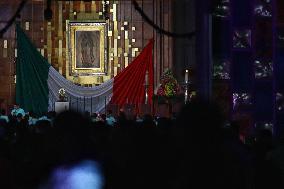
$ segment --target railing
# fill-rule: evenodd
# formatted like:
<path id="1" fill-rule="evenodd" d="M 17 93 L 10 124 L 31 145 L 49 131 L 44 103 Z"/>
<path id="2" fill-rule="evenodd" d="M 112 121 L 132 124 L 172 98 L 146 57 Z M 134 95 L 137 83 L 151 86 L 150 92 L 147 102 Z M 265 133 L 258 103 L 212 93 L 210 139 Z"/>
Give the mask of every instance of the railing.
<path id="1" fill-rule="evenodd" d="M 70 98 L 66 101 L 69 102 L 69 109 L 74 111 L 83 113 L 87 112 L 91 114 L 94 113 L 100 113 L 107 114 L 107 110 L 111 110 L 116 117 L 119 113 L 119 111 L 123 111 L 127 116 L 141 115 L 140 116 L 147 114 L 150 114 L 154 116 L 163 117 L 170 117 L 174 114 L 178 113 L 183 105 L 184 105 L 183 98 L 179 101 L 164 103 L 160 103 L 156 100 L 154 100 L 153 104 L 130 104 L 128 103 L 123 106 L 118 106 L 120 105 L 110 103 L 108 102 L 106 97 L 96 98 L 92 98 L 82 97 L 80 98 Z M 98 110 L 98 107 L 100 107 L 100 110 Z"/>

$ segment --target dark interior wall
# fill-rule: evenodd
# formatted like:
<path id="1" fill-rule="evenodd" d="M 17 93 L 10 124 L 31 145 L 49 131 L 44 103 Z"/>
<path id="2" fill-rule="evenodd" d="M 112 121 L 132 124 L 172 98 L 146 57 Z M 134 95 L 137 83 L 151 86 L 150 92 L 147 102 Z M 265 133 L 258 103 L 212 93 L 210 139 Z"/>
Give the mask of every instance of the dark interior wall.
<path id="1" fill-rule="evenodd" d="M 14 102 L 15 90 L 15 37 L 14 26 L 12 26 L 0 39 L 0 108 L 5 108 L 5 109 Z M 7 23 L 16 10 L 18 3 L 16 0 L 12 0 L 8 2 L 6 1 L 0 1 L 0 29 L 2 29 Z"/>
<path id="2" fill-rule="evenodd" d="M 178 81 L 183 82 L 184 80 L 184 73 L 185 69 L 189 69 L 195 67 L 196 59 L 195 52 L 196 54 L 195 41 L 195 37 L 190 39 L 184 38 L 174 38 L 174 53 L 173 70 L 177 77 Z M 196 30 L 195 13 L 196 15 L 195 7 L 196 5 L 195 0 L 174 0 L 173 3 L 173 31 L 177 33 L 187 33 Z"/>

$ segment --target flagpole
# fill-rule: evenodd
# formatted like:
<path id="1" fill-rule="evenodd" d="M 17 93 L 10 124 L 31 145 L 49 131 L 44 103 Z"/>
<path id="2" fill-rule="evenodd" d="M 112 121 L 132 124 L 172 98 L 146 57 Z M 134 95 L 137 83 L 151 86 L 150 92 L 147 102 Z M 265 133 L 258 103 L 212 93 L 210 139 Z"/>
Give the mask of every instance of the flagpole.
<path id="1" fill-rule="evenodd" d="M 153 87 L 153 92 L 154 94 L 155 84 L 154 69 L 154 44 L 155 40 L 153 36 L 152 41 L 153 39 L 152 52 L 152 66 L 151 64 L 153 72 L 152 75 L 153 73 L 153 80 L 151 84 Z M 152 115 L 154 115 L 154 105 L 153 100 L 152 98 L 152 102 L 151 111 Z"/>
<path id="2" fill-rule="evenodd" d="M 148 92 L 149 84 L 149 80 L 148 75 L 149 77 L 149 72 L 147 69 L 145 76 L 145 104 L 148 104 Z"/>

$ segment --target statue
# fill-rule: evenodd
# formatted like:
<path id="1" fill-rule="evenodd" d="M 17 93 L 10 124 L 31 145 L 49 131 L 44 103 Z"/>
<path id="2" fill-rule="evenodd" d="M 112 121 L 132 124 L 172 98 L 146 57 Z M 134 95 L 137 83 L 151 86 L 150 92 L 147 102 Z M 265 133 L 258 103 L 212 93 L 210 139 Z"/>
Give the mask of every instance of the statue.
<path id="1" fill-rule="evenodd" d="M 60 88 L 58 92 L 59 94 L 59 101 L 64 102 L 68 101 L 67 100 L 66 92 L 64 88 Z"/>

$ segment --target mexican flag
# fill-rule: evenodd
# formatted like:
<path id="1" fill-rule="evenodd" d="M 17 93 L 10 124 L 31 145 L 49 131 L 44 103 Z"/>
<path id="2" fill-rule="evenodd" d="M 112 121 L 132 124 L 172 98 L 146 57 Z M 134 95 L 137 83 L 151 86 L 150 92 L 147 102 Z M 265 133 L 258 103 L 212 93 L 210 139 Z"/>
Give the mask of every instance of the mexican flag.
<path id="1" fill-rule="evenodd" d="M 41 54 L 32 43 L 28 37 L 20 27 L 19 25 L 16 25 L 17 39 L 17 50 L 16 73 L 16 102 L 26 111 L 32 111 L 39 116 L 48 111 L 50 90 L 48 81 L 49 82 L 53 81 L 49 78 L 51 75 L 51 65 Z M 148 102 L 152 104 L 153 88 L 153 65 L 152 52 L 154 40 L 152 38 L 140 54 L 130 64 L 112 79 L 112 97 L 110 102 L 117 105 L 122 106 L 127 103 L 132 104 L 143 104 L 145 101 L 145 78 L 147 72 L 148 74 L 147 78 L 149 86 L 148 91 Z M 92 90 L 96 91 L 97 87 L 93 87 Z M 77 85 L 74 85 L 74 89 L 76 89 Z M 100 88 L 102 88 L 104 84 L 101 85 Z"/>

